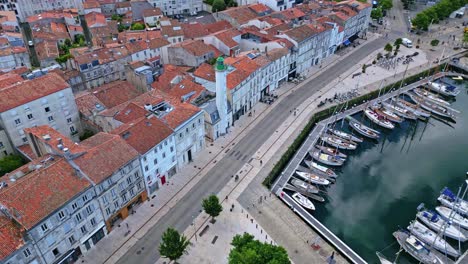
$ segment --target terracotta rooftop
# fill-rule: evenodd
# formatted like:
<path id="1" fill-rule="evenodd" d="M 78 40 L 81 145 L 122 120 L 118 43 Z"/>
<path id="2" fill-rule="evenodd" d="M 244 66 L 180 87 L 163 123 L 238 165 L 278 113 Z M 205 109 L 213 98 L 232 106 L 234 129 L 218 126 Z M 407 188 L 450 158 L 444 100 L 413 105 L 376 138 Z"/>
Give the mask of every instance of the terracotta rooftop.
<path id="1" fill-rule="evenodd" d="M 36 44 L 35 47 L 36 53 L 40 60 L 50 59 L 54 59 L 59 56 L 59 52 L 56 41 L 52 40 L 45 40 Z"/>
<path id="2" fill-rule="evenodd" d="M 205 29 L 210 33 L 214 33 L 227 29 L 233 28 L 233 26 L 227 21 L 222 20 L 214 23 L 204 25 Z"/>
<path id="3" fill-rule="evenodd" d="M 69 88 L 69 85 L 59 76 L 55 73 L 50 73 L 32 80 L 26 80 L 22 82 L 0 89 L 0 112 L 4 112 L 8 110 L 27 103 L 33 101 L 50 94 Z"/>
<path id="4" fill-rule="evenodd" d="M 89 0 L 83 2 L 83 8 L 86 9 L 90 9 L 99 8 L 101 7 L 99 3 L 100 2 Z"/>
<path id="5" fill-rule="evenodd" d="M 182 24 L 182 28 L 186 39 L 192 39 L 204 37 L 204 36 L 209 35 L 209 33 L 205 25 L 202 24 L 197 22 L 198 23 L 194 23 Z"/>
<path id="6" fill-rule="evenodd" d="M 95 89 L 90 91 L 93 95 L 97 97 L 107 108 L 111 108 L 122 103 L 132 99 L 140 95 L 141 94 L 137 88 L 133 84 L 129 83 L 131 82 L 118 80 L 113 82 L 105 84 Z"/>
<path id="7" fill-rule="evenodd" d="M 47 160 L 46 157 L 42 157 L 34 162 L 27 164 L 4 177 L 9 177 L 15 175 L 25 175 L 16 179 L 16 182 L 8 182 L 8 187 L 0 189 L 0 201 L 12 214 L 18 222 L 28 230 L 39 224 L 44 219 L 69 202 L 72 198 L 81 193 L 92 185 L 83 177 L 77 176 L 74 170 L 65 159 L 57 157 L 53 160 L 49 160 L 50 163 L 40 162 L 40 160 Z"/>
<path id="8" fill-rule="evenodd" d="M 187 52 L 195 56 L 202 56 L 208 54 L 206 53 L 214 52 L 213 47 L 207 44 L 206 44 L 201 40 L 189 40 L 177 44 L 172 47 L 177 47 L 185 49 Z"/>
<path id="9" fill-rule="evenodd" d="M 346 22 L 350 17 L 345 14 L 345 13 L 339 11 L 337 12 L 333 12 L 331 15 L 335 16 L 337 18 L 342 22 Z"/>
<path id="10" fill-rule="evenodd" d="M 3 261 L 7 257 L 17 250 L 21 248 L 25 243 L 23 237 L 24 229 L 18 224 L 4 215 L 0 213 L 0 261 Z"/>
<path id="11" fill-rule="evenodd" d="M 292 39 L 299 43 L 316 34 L 316 33 L 312 28 L 307 25 L 302 25 L 286 31 L 283 33 L 288 36 Z"/>
<path id="12" fill-rule="evenodd" d="M 20 75 L 12 73 L 8 72 L 10 73 L 7 73 L 0 75 L 0 89 L 7 87 L 16 83 L 18 83 L 24 81 L 24 80 Z"/>
<path id="13" fill-rule="evenodd" d="M 79 112 L 83 115 L 87 117 L 92 116 L 94 112 L 100 112 L 104 110 L 105 106 L 97 97 L 92 94 L 88 92 L 87 92 L 75 96 L 75 101 L 77 105 Z"/>
<path id="14" fill-rule="evenodd" d="M 210 81 L 215 82 L 215 71 L 213 65 L 207 64 L 208 63 L 203 63 L 193 72 L 194 76 Z"/>
<path id="15" fill-rule="evenodd" d="M 152 49 L 160 48 L 171 44 L 165 39 L 163 38 L 153 38 L 155 39 L 151 39 L 149 43 L 149 48 Z"/>
<path id="16" fill-rule="evenodd" d="M 148 49 L 148 42 L 147 44 L 146 40 L 141 40 L 139 41 L 129 42 L 125 44 L 125 46 L 129 52 L 131 54 L 135 53 Z"/>
<path id="17" fill-rule="evenodd" d="M 30 160 L 30 161 L 38 158 L 36 154 L 33 151 L 30 145 L 29 144 L 26 144 L 16 147 L 22 154 L 22 155 L 26 156 L 26 158 Z"/>
<path id="18" fill-rule="evenodd" d="M 272 11 L 272 9 L 271 9 L 267 6 L 263 4 L 259 3 L 255 4 L 249 5 L 250 10 L 251 9 L 258 14 L 267 13 L 273 12 Z"/>
<path id="19" fill-rule="evenodd" d="M 85 146 L 90 146 L 91 144 L 85 142 L 87 141 L 94 142 L 93 137 L 104 138 L 102 142 L 96 142 L 100 144 L 87 149 L 85 154 L 74 159 L 75 162 L 86 175 L 96 184 L 100 183 L 124 166 L 137 157 L 138 153 L 120 137 L 116 135 L 114 136 L 108 136 L 108 140 L 100 134 L 107 134 L 101 132 L 94 136 L 81 142 Z"/>
<path id="20" fill-rule="evenodd" d="M 163 74 L 160 76 L 156 82 L 152 83 L 151 87 L 155 90 L 161 91 L 164 97 L 166 96 L 176 98 L 181 101 L 186 101 L 191 102 L 200 96 L 205 90 L 205 88 L 199 84 L 195 83 L 193 77 L 186 73 L 183 73 L 179 71 L 175 71 L 165 70 Z"/>
<path id="21" fill-rule="evenodd" d="M 240 25 L 244 24 L 253 19 L 257 18 L 258 16 L 256 13 L 247 6 L 238 6 L 240 7 L 236 7 L 230 8 L 224 11 L 220 12 L 228 16 L 235 21 Z"/>
<path id="22" fill-rule="evenodd" d="M 115 8 L 131 8 L 131 2 L 129 1 L 125 1 L 123 2 L 118 2 L 115 4 Z"/>
<path id="23" fill-rule="evenodd" d="M 300 18 L 305 16 L 306 14 L 299 9 L 295 8 L 290 8 L 279 12 L 280 15 L 284 17 L 284 18 L 289 20 L 296 19 Z"/>
<path id="24" fill-rule="evenodd" d="M 111 132 L 111 133 L 120 135 L 122 138 L 140 154 L 143 155 L 155 146 L 170 136 L 174 131 L 166 125 L 160 120 L 153 116 L 148 117 L 148 118 L 143 115 L 141 118 L 132 122 L 122 126 Z"/>
<path id="25" fill-rule="evenodd" d="M 152 8 L 154 9 L 147 9 L 143 10 L 142 14 L 144 18 L 145 17 L 160 16 L 162 16 L 163 15 L 161 9 L 157 8 Z"/>
<path id="26" fill-rule="evenodd" d="M 147 112 L 144 108 L 144 107 L 138 105 L 132 102 L 133 103 L 128 104 L 125 108 L 118 112 L 114 117 L 114 119 L 119 121 L 123 123 L 128 123 L 139 118 L 144 117 L 147 113 Z"/>
<path id="27" fill-rule="evenodd" d="M 90 63 L 95 60 L 98 60 L 100 64 L 105 64 L 128 56 L 129 54 L 128 50 L 123 46 L 113 48 L 103 48 L 95 50 L 87 50 L 81 54 L 81 50 L 74 49 L 70 50 L 70 51 L 74 57 L 74 59 L 79 65 L 84 64 Z"/>
<path id="28" fill-rule="evenodd" d="M 228 30 L 224 30 L 215 34 L 215 37 L 225 44 L 227 46 L 230 48 L 233 48 L 238 46 L 239 44 L 233 38 L 241 35 L 241 32 L 236 29 L 226 29 Z"/>
<path id="29" fill-rule="evenodd" d="M 91 12 L 87 14 L 86 13 L 85 18 L 86 22 L 89 28 L 105 26 L 106 24 L 107 26 L 107 22 L 105 17 L 104 14 L 95 12 Z"/>
<path id="30" fill-rule="evenodd" d="M 42 142 L 50 147 L 53 151 L 55 152 L 51 154 L 64 154 L 63 149 L 58 148 L 58 144 L 69 149 L 70 153 L 75 153 L 73 154 L 81 153 L 86 150 L 79 144 L 76 144 L 68 137 L 61 134 L 61 133 L 47 125 L 34 126 L 36 127 L 25 128 L 24 131 L 27 134 L 33 135 L 36 139 Z M 49 136 L 50 139 L 46 139 L 45 136 Z M 59 139 L 61 139 L 61 144 Z"/>

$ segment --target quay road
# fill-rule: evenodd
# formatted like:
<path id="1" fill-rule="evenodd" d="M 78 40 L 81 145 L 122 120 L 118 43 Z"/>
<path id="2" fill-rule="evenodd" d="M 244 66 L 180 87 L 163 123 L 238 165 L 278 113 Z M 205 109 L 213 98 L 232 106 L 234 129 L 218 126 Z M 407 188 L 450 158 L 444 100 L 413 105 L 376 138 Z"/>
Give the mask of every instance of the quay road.
<path id="1" fill-rule="evenodd" d="M 324 70 L 314 78 L 304 81 L 302 85 L 284 98 L 241 140 L 233 147 L 230 151 L 239 153 L 248 157 L 247 161 L 228 155 L 218 161 L 216 165 L 202 178 L 200 182 L 193 187 L 191 191 L 180 200 L 175 207 L 170 210 L 167 214 L 163 216 L 157 224 L 149 229 L 145 236 L 138 240 L 117 263 L 122 264 L 127 263 L 154 264 L 160 257 L 159 253 L 157 249 L 161 239 L 162 233 L 170 226 L 180 230 L 184 230 L 191 225 L 193 217 L 198 215 L 201 210 L 201 200 L 208 195 L 214 193 L 218 193 L 238 170 L 254 155 L 257 150 L 283 123 L 290 114 L 290 110 L 295 108 L 308 98 L 317 92 L 364 58 L 369 54 L 378 49 L 383 47 L 387 42 L 392 42 L 393 36 L 388 39 L 382 37 L 373 41 L 363 44 L 359 48 L 336 64 Z M 146 248 L 142 253 L 141 248 Z"/>

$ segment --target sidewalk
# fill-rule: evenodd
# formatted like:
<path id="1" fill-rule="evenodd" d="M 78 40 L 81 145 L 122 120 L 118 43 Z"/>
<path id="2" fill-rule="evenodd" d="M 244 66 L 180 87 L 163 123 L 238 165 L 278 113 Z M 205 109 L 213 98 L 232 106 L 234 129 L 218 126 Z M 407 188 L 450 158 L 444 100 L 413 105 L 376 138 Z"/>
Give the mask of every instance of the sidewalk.
<path id="1" fill-rule="evenodd" d="M 218 139 L 215 143 L 208 143 L 206 149 L 199 153 L 192 163 L 184 167 L 175 175 L 170 178 L 167 183 L 158 190 L 155 197 L 144 203 L 137 208 L 135 214 L 131 215 L 97 244 L 81 258 L 83 263 L 115 263 L 127 250 L 133 246 L 138 239 L 142 238 L 148 229 L 157 224 L 158 220 L 168 212 L 172 207 L 176 205 L 180 198 L 187 194 L 194 185 L 201 180 L 206 173 L 215 165 L 217 160 L 221 159 L 225 156 L 228 149 L 241 139 L 268 113 L 270 108 L 280 103 L 283 96 L 293 92 L 295 88 L 307 82 L 305 81 L 296 85 L 288 83 L 274 92 L 279 95 L 279 99 L 271 105 L 267 105 L 259 103 L 254 106 L 252 118 L 245 115 L 241 117 L 231 129 L 230 133 L 222 138 Z M 324 69 L 338 62 L 342 57 L 334 55 L 323 61 L 322 68 L 315 67 L 310 70 L 307 77 L 310 78 L 319 73 Z M 127 232 L 126 223 L 129 224 L 130 232 Z M 378 37 L 369 38 L 368 42 Z M 359 48 L 353 48 L 354 51 Z"/>

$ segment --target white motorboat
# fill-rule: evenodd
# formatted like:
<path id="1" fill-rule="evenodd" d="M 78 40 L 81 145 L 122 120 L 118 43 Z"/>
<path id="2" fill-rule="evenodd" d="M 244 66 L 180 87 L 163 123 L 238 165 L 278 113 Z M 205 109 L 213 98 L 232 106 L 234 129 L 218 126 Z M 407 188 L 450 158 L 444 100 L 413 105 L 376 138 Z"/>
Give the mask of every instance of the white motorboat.
<path id="1" fill-rule="evenodd" d="M 424 210 L 417 213 L 417 218 L 419 219 L 425 224 L 432 229 L 437 232 L 439 232 L 439 230 L 445 230 L 444 235 L 451 238 L 464 242 L 468 239 L 467 238 L 463 232 L 455 226 L 448 223 L 437 215 L 437 213 Z"/>
<path id="2" fill-rule="evenodd" d="M 453 247 L 444 239 L 428 228 L 424 225 L 417 221 L 412 221 L 408 227 L 408 230 L 414 235 L 422 241 L 428 245 L 432 246 L 436 249 L 445 254 L 446 253 L 451 256 L 458 257 L 461 253 Z"/>
<path id="3" fill-rule="evenodd" d="M 394 124 L 393 124 L 389 121 L 383 116 L 377 114 L 377 113 L 370 109 L 365 109 L 364 112 L 367 117 L 373 122 L 378 125 L 385 128 L 392 129 L 394 128 Z"/>
<path id="4" fill-rule="evenodd" d="M 293 199 L 302 206 L 306 208 L 311 210 L 315 210 L 315 206 L 314 205 L 308 198 L 301 194 L 296 192 L 292 196 Z"/>
<path id="5" fill-rule="evenodd" d="M 413 92 L 419 96 L 425 98 L 430 101 L 434 103 L 441 104 L 441 105 L 450 106 L 451 104 L 436 94 L 434 94 L 425 90 L 419 88 L 415 88 L 414 90 L 413 88 Z"/>
<path id="6" fill-rule="evenodd" d="M 314 174 L 305 172 L 297 171 L 296 170 L 296 174 L 301 178 L 307 182 L 314 183 L 320 185 L 329 185 L 330 183 L 330 181 L 324 178 L 318 176 Z"/>
<path id="7" fill-rule="evenodd" d="M 447 207 L 452 208 L 457 212 L 463 215 L 468 215 L 468 202 L 464 200 L 457 198 L 455 194 L 450 191 L 447 187 L 445 187 L 438 198 L 438 201 L 442 203 L 443 205 Z"/>
<path id="8" fill-rule="evenodd" d="M 357 148 L 357 144 L 351 141 L 339 138 L 339 137 L 333 135 L 325 134 L 327 135 L 322 135 L 321 138 L 323 141 L 332 146 L 337 148 L 349 150 L 354 150 Z"/>
<path id="9" fill-rule="evenodd" d="M 428 82 L 428 87 L 435 92 L 442 94 L 442 95 L 456 97 L 460 92 L 461 91 L 454 86 L 450 85 L 445 85 L 440 83 L 434 82 Z"/>
<path id="10" fill-rule="evenodd" d="M 397 240 L 401 247 L 409 254 L 416 259 L 421 263 L 428 264 L 444 264 L 435 254 L 428 249 L 424 243 L 420 241 L 414 236 L 410 234 L 406 231 L 397 231 L 392 234 Z"/>
<path id="11" fill-rule="evenodd" d="M 359 137 L 353 135 L 339 130 L 333 129 L 328 129 L 328 131 L 335 135 L 339 137 L 347 140 L 352 141 L 359 143 L 361 143 L 363 142 L 363 138 Z"/>
<path id="12" fill-rule="evenodd" d="M 333 178 L 337 178 L 337 174 L 331 169 L 325 166 L 320 165 L 317 163 L 313 161 L 305 161 L 305 164 L 312 170 L 318 173 L 318 174 L 322 174 L 325 176 Z"/>
<path id="13" fill-rule="evenodd" d="M 454 211 L 452 213 L 452 209 L 443 206 L 440 206 L 436 207 L 436 210 L 441 217 L 446 221 L 450 220 L 454 226 L 459 226 L 463 228 L 468 229 L 468 219 L 459 214 Z"/>

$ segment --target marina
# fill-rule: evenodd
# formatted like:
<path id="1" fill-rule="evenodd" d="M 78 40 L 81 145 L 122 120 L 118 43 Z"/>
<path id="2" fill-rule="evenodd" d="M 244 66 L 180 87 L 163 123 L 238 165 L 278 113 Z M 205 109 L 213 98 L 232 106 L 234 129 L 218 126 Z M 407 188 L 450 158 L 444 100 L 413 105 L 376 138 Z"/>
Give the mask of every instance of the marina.
<path id="1" fill-rule="evenodd" d="M 378 258 L 375 252 L 384 249 L 385 256 L 393 256 L 397 252 L 399 247 L 392 233 L 408 226 L 408 222 L 415 219 L 417 203 L 412 210 L 412 216 L 394 226 L 375 226 L 379 230 L 387 230 L 384 235 L 386 239 L 364 239 L 361 234 L 370 234 L 373 230 L 363 230 L 359 225 L 364 223 L 354 222 L 355 218 L 359 218 L 360 213 L 346 216 L 334 206 L 342 207 L 337 201 L 350 205 L 348 201 L 337 195 L 336 191 L 342 193 L 351 192 L 344 189 L 347 182 L 354 181 L 365 181 L 356 179 L 352 180 L 347 172 L 353 170 L 352 166 L 359 166 L 354 155 L 360 156 L 367 151 L 371 150 L 378 153 L 383 153 L 385 148 L 390 148 L 396 141 L 401 141 L 402 136 L 406 136 L 401 152 L 406 148 L 412 146 L 415 135 L 410 137 L 411 133 L 421 132 L 425 133 L 433 127 L 445 126 L 442 128 L 452 130 L 465 118 L 460 118 L 461 114 L 457 109 L 458 101 L 448 103 L 432 101 L 425 97 L 420 97 L 420 101 L 413 101 L 404 94 L 411 93 L 416 96 L 421 96 L 411 92 L 414 88 L 427 89 L 428 80 L 424 79 L 420 81 L 401 88 L 400 90 L 385 94 L 374 100 L 339 113 L 318 123 L 273 186 L 272 190 L 310 225 L 353 263 L 376 263 Z M 317 205 L 313 213 L 306 210 L 291 198 L 291 190 L 288 182 L 296 170 L 314 161 L 338 172 L 338 176 L 345 175 L 344 177 L 338 177 L 336 183 L 326 188 L 325 203 Z M 356 143 L 356 148 L 346 148 L 336 142 L 329 142 L 323 140 L 329 147 L 342 149 L 347 156 L 336 156 L 329 152 L 325 153 L 313 147 L 322 139 L 331 136 L 326 133 L 330 126 L 335 130 L 367 138 L 362 142 L 350 141 L 346 143 Z M 450 114 L 444 117 L 440 115 L 436 117 L 434 111 L 430 114 L 428 110 L 421 109 L 423 102 L 429 110 L 440 109 L 447 109 Z M 419 263 L 409 254 L 401 254 L 398 263 Z M 432 253 L 443 263 L 456 263 L 433 248 Z M 457 232 L 451 229 L 453 236 L 462 241 L 466 241 L 466 231 Z M 445 75 L 457 77 L 461 74 L 453 74 L 439 73 L 433 81 Z M 463 100 L 468 101 L 464 88 L 455 88 L 458 92 L 462 91 Z M 358 202 L 349 207 L 359 211 L 363 210 Z M 453 256 L 460 256 L 459 252 L 454 248 L 448 253 Z M 356 238 L 345 233 L 344 227 L 351 229 Z M 370 183 L 361 183 L 353 182 L 347 187 L 359 185 L 366 186 Z M 377 156 L 365 161 L 366 166 L 370 166 L 369 161 L 376 162 Z M 443 82 L 448 88 L 451 80 L 448 76 Z M 437 201 L 438 195 L 434 195 L 431 205 Z M 363 192 L 355 187 L 354 192 Z M 342 137 L 343 142 L 351 138 Z M 402 220 L 400 215 L 394 220 Z M 428 121 L 424 122 L 415 121 L 416 119 Z M 390 177 L 400 177 L 396 175 L 388 175 Z M 405 236 L 398 232 L 400 238 Z M 418 90 L 419 93 L 428 90 Z M 352 177 L 358 177 L 354 172 Z M 444 183 L 453 187 L 456 185 Z M 357 229 L 362 232 L 356 234 Z M 432 96 L 434 100 L 439 98 Z M 336 133 L 332 135 L 339 137 Z M 378 172 L 374 171 L 373 176 Z M 411 250 L 411 246 L 406 249 Z M 380 196 L 383 194 L 374 194 Z M 409 231 L 405 229 L 404 233 Z"/>

